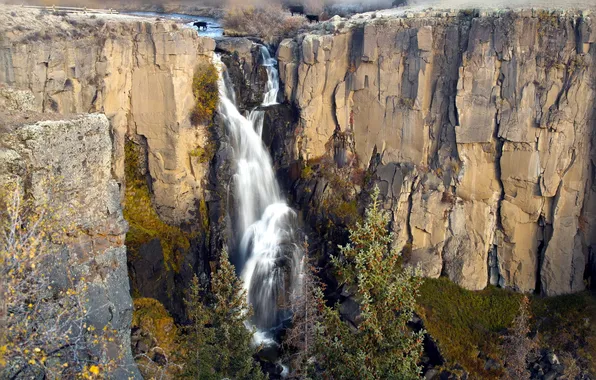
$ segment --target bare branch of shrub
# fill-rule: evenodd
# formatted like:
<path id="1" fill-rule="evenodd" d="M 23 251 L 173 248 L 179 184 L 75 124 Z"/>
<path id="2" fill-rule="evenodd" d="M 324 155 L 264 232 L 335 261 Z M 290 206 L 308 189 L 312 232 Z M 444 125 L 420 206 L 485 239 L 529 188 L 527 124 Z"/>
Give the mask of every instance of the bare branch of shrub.
<path id="1" fill-rule="evenodd" d="M 292 16 L 278 5 L 272 5 L 265 7 L 233 7 L 229 9 L 222 20 L 222 24 L 227 35 L 238 36 L 257 36 L 269 43 L 279 42 L 281 39 L 295 36 L 303 28 L 307 25 L 306 17 L 300 15 L 296 16 Z"/>
<path id="2" fill-rule="evenodd" d="M 114 333 L 107 326 L 100 332 L 88 321 L 98 310 L 89 309 L 86 301 L 88 288 L 84 279 L 72 272 L 79 258 L 72 254 L 64 256 L 63 245 L 69 238 L 68 233 L 76 229 L 63 224 L 64 209 L 58 211 L 51 207 L 52 186 L 46 186 L 48 190 L 41 200 L 25 194 L 19 184 L 12 184 L 0 189 L 0 329 L 0 378 L 22 378 L 41 377 L 51 379 L 80 377 L 85 378 L 98 378 L 102 374 L 115 368 L 117 359 L 105 357 L 108 347 L 114 344 Z M 59 264 L 65 281 L 56 284 L 50 269 L 61 260 L 65 261 Z"/>

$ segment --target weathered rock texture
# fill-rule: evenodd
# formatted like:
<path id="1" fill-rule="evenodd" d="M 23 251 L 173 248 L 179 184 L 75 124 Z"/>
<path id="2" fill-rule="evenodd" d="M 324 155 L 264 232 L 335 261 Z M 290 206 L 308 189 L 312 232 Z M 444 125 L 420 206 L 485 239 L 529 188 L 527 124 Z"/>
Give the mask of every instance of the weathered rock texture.
<path id="1" fill-rule="evenodd" d="M 50 277 L 57 288 L 74 286 L 83 293 L 84 308 L 90 311 L 85 322 L 100 332 L 104 327 L 116 330 L 116 352 L 112 352 L 115 358 L 121 357 L 115 378 L 140 378 L 130 352 L 130 329 L 132 314 L 132 301 L 129 289 L 126 252 L 124 240 L 128 226 L 122 215 L 119 187 L 112 175 L 112 145 L 108 119 L 102 114 L 89 114 L 56 121 L 27 121 L 14 124 L 0 134 L 0 186 L 15 181 L 22 183 L 26 188 L 27 193 L 37 200 L 47 199 L 55 210 L 57 223 L 69 228 L 69 243 L 60 246 L 50 242 L 51 251 L 56 255 L 46 268 L 42 268 Z M 66 269 L 63 265 L 74 262 L 75 266 Z M 44 115 L 37 115 L 38 119 L 44 120 Z"/>
<path id="2" fill-rule="evenodd" d="M 164 222 L 182 227 L 189 236 L 196 237 L 187 252 L 177 252 L 184 264 L 176 274 L 166 266 L 162 245 L 173 242 L 147 241 L 136 255 L 128 255 L 134 295 L 157 298 L 177 316 L 183 316 L 183 292 L 195 272 L 204 266 L 201 260 L 209 223 L 200 219 L 209 199 L 209 164 L 196 153 L 212 143 L 206 125 L 191 125 L 190 115 L 195 103 L 192 85 L 196 66 L 211 61 L 215 40 L 198 36 L 195 30 L 170 23 L 121 15 L 97 15 L 92 18 L 82 13 L 63 17 L 24 8 L 10 8 L 15 17 L 1 18 L 6 22 L 0 29 L 0 106 L 16 108 L 23 112 L 41 112 L 54 119 L 69 113 L 102 113 L 109 119 L 112 146 L 111 169 L 121 196 L 118 201 L 123 203 L 125 184 L 125 144 L 128 139 L 141 147 L 141 171 L 146 177 L 153 207 Z"/>
<path id="3" fill-rule="evenodd" d="M 120 183 L 124 178 L 124 140 L 127 135 L 135 141 L 146 140 L 148 169 L 152 180 L 152 190 L 157 211 L 165 221 L 176 224 L 192 222 L 196 199 L 202 199 L 207 167 L 191 157 L 189 153 L 206 142 L 207 138 L 204 127 L 192 127 L 189 118 L 194 101 L 191 85 L 195 67 L 202 61 L 209 61 L 215 46 L 213 39 L 199 37 L 194 30 L 165 23 L 130 21 L 122 22 L 98 20 L 96 25 L 88 19 L 72 26 L 76 21 L 68 19 L 64 23 L 46 31 L 47 38 L 33 34 L 16 35 L 0 43 L 0 82 L 14 89 L 30 91 L 34 98 L 34 111 L 64 113 L 102 112 L 110 119 L 114 142 L 114 172 Z M 55 16 L 47 15 L 43 17 L 50 25 Z"/>
<path id="4" fill-rule="evenodd" d="M 397 248 L 411 248 L 410 262 L 419 263 L 427 276 L 435 277 L 444 274 L 467 289 L 481 289 L 492 283 L 526 292 L 538 290 L 550 295 L 580 291 L 590 274 L 587 268 L 596 244 L 594 165 L 594 140 L 596 93 L 596 24 L 588 14 L 531 10 L 485 14 L 461 13 L 412 14 L 402 17 L 378 15 L 342 20 L 336 18 L 321 26 L 321 31 L 282 41 L 278 53 L 286 98 L 300 109 L 300 135 L 296 141 L 301 157 L 310 160 L 333 154 L 339 136 L 350 141 L 353 165 L 368 168 L 374 183 L 378 183 L 392 212 Z"/>

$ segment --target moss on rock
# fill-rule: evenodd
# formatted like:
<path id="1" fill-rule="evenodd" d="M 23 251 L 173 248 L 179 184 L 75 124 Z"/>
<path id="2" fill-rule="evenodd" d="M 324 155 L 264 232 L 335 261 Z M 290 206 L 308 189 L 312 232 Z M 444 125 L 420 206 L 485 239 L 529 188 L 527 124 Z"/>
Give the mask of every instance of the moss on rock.
<path id="1" fill-rule="evenodd" d="M 485 361 L 483 356 L 500 359 L 500 332 L 509 327 L 515 317 L 518 310 L 522 295 L 511 291 L 496 288 L 491 286 L 482 291 L 476 292 L 463 289 L 445 278 L 427 279 L 420 289 L 419 311 L 431 336 L 435 338 L 440 349 L 447 362 L 445 367 L 452 370 L 456 365 L 460 365 L 474 378 L 492 379 L 500 377 L 501 373 L 497 371 L 489 371 L 484 368 Z"/>
<path id="2" fill-rule="evenodd" d="M 577 360 L 577 364 L 584 370 L 589 372 L 591 376 L 596 376 L 596 295 L 588 291 L 580 293 L 547 298 L 539 297 L 533 297 L 531 305 L 531 310 L 534 316 L 534 324 L 542 344 L 554 350 L 558 353 L 567 353 Z"/>
<path id="3" fill-rule="evenodd" d="M 202 163 L 206 163 L 210 162 L 213 158 L 216 151 L 216 147 L 214 142 L 210 138 L 205 146 L 197 146 L 196 148 L 189 152 L 189 156 L 197 158 L 197 162 Z"/>
<path id="4" fill-rule="evenodd" d="M 132 347 L 136 355 L 136 361 L 141 371 L 145 378 L 156 378 L 157 373 L 166 378 L 173 378 L 178 368 L 175 363 L 180 350 L 179 341 L 179 331 L 172 318 L 162 304 L 157 300 L 150 298 L 138 298 L 134 300 L 134 308 L 131 329 L 136 332 L 133 337 L 133 342 L 137 347 Z"/>
<path id="5" fill-rule="evenodd" d="M 145 178 L 140 169 L 140 148 L 131 141 L 127 141 L 125 147 L 125 167 L 126 183 L 124 207 L 124 217 L 129 223 L 129 230 L 126 236 L 126 245 L 131 255 L 138 255 L 140 246 L 158 238 L 163 252 L 165 265 L 168 270 L 179 270 L 183 257 L 183 253 L 190 249 L 190 236 L 178 227 L 169 225 L 162 221 L 152 205 L 150 192 Z"/>

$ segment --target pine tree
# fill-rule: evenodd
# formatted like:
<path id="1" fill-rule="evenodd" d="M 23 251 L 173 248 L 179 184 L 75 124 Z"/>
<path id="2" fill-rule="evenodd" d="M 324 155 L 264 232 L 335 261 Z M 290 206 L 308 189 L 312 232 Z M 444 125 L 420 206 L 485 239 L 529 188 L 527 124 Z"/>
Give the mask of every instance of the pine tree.
<path id="1" fill-rule="evenodd" d="M 340 318 L 339 307 L 324 307 L 324 315 L 317 341 L 318 363 L 323 369 L 326 378 L 343 379 L 353 378 L 364 379 L 414 379 L 420 377 L 420 369 L 418 364 L 422 349 L 423 332 L 415 333 L 406 325 L 412 318 L 421 279 L 417 271 L 402 267 L 399 253 L 389 249 L 393 236 L 387 229 L 389 222 L 388 215 L 379 208 L 378 188 L 374 190 L 372 206 L 366 211 L 365 220 L 350 231 L 350 243 L 340 248 L 341 256 L 331 258 L 338 276 L 346 286 L 355 289 L 355 300 L 359 303 L 361 314 L 356 328 L 352 328 Z"/>
<path id="2" fill-rule="evenodd" d="M 241 280 L 236 276 L 234 267 L 229 261 L 227 252 L 223 251 L 221 255 L 219 266 L 212 275 L 211 284 L 211 290 L 208 296 L 201 298 L 201 290 L 198 280 L 195 275 L 190 290 L 190 295 L 186 303 L 191 324 L 187 329 L 187 337 L 185 346 L 186 376 L 194 379 L 219 380 L 223 378 L 257 380 L 266 378 L 253 358 L 254 349 L 250 346 L 254 332 L 246 328 L 245 323 L 251 316 L 251 312 Z"/>

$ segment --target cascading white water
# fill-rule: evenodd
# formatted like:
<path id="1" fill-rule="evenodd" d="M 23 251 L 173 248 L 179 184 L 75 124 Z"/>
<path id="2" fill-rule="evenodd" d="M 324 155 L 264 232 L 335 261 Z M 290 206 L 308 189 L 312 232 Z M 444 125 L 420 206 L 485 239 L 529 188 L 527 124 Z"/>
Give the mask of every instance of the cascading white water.
<path id="1" fill-rule="evenodd" d="M 282 198 L 275 176 L 271 158 L 262 140 L 264 110 L 254 109 L 245 118 L 237 108 L 233 89 L 220 58 L 216 55 L 215 60 L 220 72 L 219 88 L 220 96 L 219 114 L 223 118 L 233 147 L 236 166 L 236 173 L 234 177 L 234 189 L 237 203 L 239 235 L 241 239 L 238 252 L 242 268 L 241 276 L 248 295 L 248 300 L 254 310 L 253 323 L 262 332 L 257 335 L 264 338 L 263 332 L 275 326 L 285 317 L 278 304 L 294 281 L 297 267 L 301 254 L 300 250 L 295 243 L 293 227 L 296 215 Z M 270 55 L 268 50 L 262 45 L 261 52 L 264 66 L 269 77 L 262 106 L 275 105 L 279 88 L 277 62 Z"/>
<path id="2" fill-rule="evenodd" d="M 279 76 L 277 68 L 277 61 L 271 57 L 269 51 L 265 46 L 261 46 L 260 48 L 263 61 L 263 65 L 266 69 L 268 76 L 268 81 L 264 98 L 262 105 L 267 106 L 277 104 L 277 97 L 279 90 Z"/>

